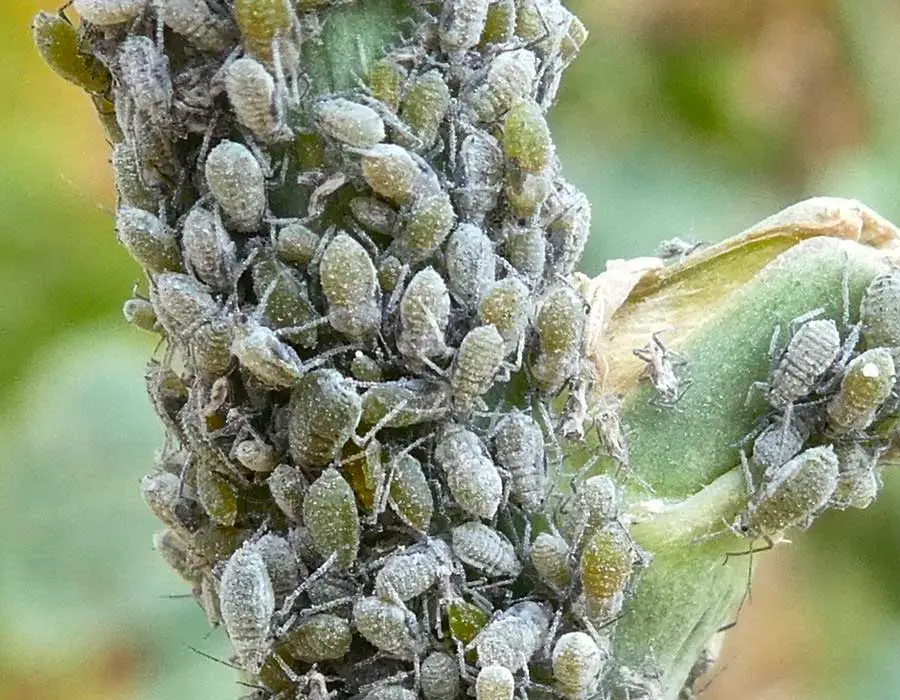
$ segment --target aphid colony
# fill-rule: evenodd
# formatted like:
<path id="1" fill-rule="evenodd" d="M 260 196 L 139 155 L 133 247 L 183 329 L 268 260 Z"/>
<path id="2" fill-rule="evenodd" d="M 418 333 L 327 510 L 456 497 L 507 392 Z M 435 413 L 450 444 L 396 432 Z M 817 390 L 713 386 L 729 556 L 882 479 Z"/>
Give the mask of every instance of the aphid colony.
<path id="1" fill-rule="evenodd" d="M 135 326 L 162 335 L 164 351 L 146 370 L 149 396 L 168 433 L 154 470 L 142 481 L 143 498 L 166 527 L 153 540 L 159 553 L 190 585 L 207 618 L 230 636 L 236 663 L 263 697 L 351 697 L 448 700 L 468 694 L 487 700 L 540 689 L 577 700 L 609 687 L 610 643 L 602 628 L 620 611 L 640 555 L 618 517 L 616 487 L 608 477 L 594 477 L 561 509 L 560 530 L 532 536 L 529 522 L 549 497 L 547 444 L 561 440 L 563 419 L 576 435 L 583 431 L 559 410 L 561 396 L 585 381 L 582 346 L 587 306 L 570 280 L 590 230 L 590 208 L 584 195 L 563 179 L 545 116 L 564 70 L 587 37 L 583 25 L 556 0 L 460 0 L 414 3 L 405 35 L 384 56 L 369 58 L 355 88 L 332 94 L 311 91 L 301 50 L 345 3 L 324 0 L 73 0 L 81 25 L 61 15 L 40 14 L 33 25 L 38 46 L 52 68 L 90 93 L 108 126 L 118 194 L 116 237 L 147 273 L 147 289 L 125 302 L 124 315 Z M 508 382 L 528 390 L 528 405 L 513 409 L 503 394 Z"/>

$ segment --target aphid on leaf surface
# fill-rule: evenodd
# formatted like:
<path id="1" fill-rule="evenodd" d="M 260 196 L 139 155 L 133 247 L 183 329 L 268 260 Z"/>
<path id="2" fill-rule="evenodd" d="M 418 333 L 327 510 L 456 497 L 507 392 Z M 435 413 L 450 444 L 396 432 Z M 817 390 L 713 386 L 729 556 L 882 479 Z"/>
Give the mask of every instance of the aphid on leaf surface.
<path id="1" fill-rule="evenodd" d="M 119 68 L 118 79 L 133 102 L 137 111 L 145 116 L 156 129 L 166 129 L 169 125 L 174 94 L 168 59 L 150 38 L 138 35 L 132 35 L 125 39 L 120 46 L 117 58 Z"/>
<path id="2" fill-rule="evenodd" d="M 489 0 L 452 0 L 443 4 L 443 9 L 439 31 L 441 44 L 444 51 L 451 54 L 473 48 L 480 42 L 487 18 Z"/>
<path id="3" fill-rule="evenodd" d="M 363 178 L 376 194 L 398 205 L 406 205 L 411 201 L 420 181 L 424 176 L 421 167 L 409 152 L 400 146 L 392 144 L 378 144 L 362 154 L 360 163 Z"/>
<path id="4" fill-rule="evenodd" d="M 434 449 L 434 462 L 444 473 L 448 487 L 454 499 L 463 510 L 477 518 L 491 518 L 495 515 L 503 494 L 503 485 L 498 471 L 481 440 L 473 432 L 453 425 L 442 435 Z"/>
<path id="5" fill-rule="evenodd" d="M 667 349 L 660 338 L 660 332 L 651 334 L 651 339 L 645 347 L 633 350 L 635 356 L 647 363 L 644 374 L 649 380 L 655 392 L 651 402 L 663 408 L 674 408 L 692 383 L 684 380 L 678 375 L 678 369 L 686 364 L 685 360 Z"/>
<path id="6" fill-rule="evenodd" d="M 407 610 L 399 605 L 382 599 L 376 596 L 360 598 L 353 606 L 353 619 L 359 634 L 379 650 L 393 657 L 401 659 L 411 659 L 419 654 L 421 648 L 419 637 L 419 631 L 414 618 L 410 619 Z"/>
<path id="7" fill-rule="evenodd" d="M 414 266 L 423 263 L 437 251 L 452 230 L 456 222 L 456 216 L 448 193 L 430 178 L 425 178 L 411 205 L 404 225 L 398 235 L 394 245 L 397 256 L 403 261 Z"/>
<path id="8" fill-rule="evenodd" d="M 272 618 L 275 611 L 275 596 L 264 560 L 252 543 L 246 543 L 229 558 L 223 570 L 219 585 L 220 609 L 223 622 L 238 659 L 246 671 L 255 675 L 259 670 L 269 651 Z"/>
<path id="9" fill-rule="evenodd" d="M 265 562 L 276 600 L 276 604 L 281 604 L 285 598 L 289 594 L 298 586 L 300 581 L 301 571 L 296 552 L 290 542 L 285 537 L 269 532 L 260 537 L 253 545 Z"/>
<path id="10" fill-rule="evenodd" d="M 475 682 L 475 694 L 476 700 L 512 700 L 515 693 L 515 680 L 511 670 L 499 665 L 489 665 L 481 668 Z"/>
<path id="11" fill-rule="evenodd" d="M 294 387 L 289 405 L 290 417 L 288 429 L 288 439 L 292 456 L 297 464 L 302 466 L 321 467 L 337 459 L 343 446 L 353 435 L 362 413 L 362 400 L 351 385 L 337 370 L 323 369 L 308 373 Z"/>
<path id="12" fill-rule="evenodd" d="M 440 127 L 451 104 L 451 93 L 439 70 L 433 69 L 414 79 L 409 86 L 403 103 L 400 116 L 412 129 L 421 142 L 421 148 L 426 151 L 434 147 L 438 139 Z"/>
<path id="13" fill-rule="evenodd" d="M 109 89 L 111 82 L 109 71 L 97 58 L 80 50 L 76 28 L 61 15 L 44 12 L 39 12 L 33 20 L 32 27 L 34 42 L 41 56 L 51 69 L 64 79 L 93 94 L 103 94 Z"/>
<path id="14" fill-rule="evenodd" d="M 452 529 L 452 549 L 457 558 L 465 564 L 480 571 L 490 578 L 517 578 L 523 569 L 513 546 L 505 536 L 481 522 L 469 521 Z"/>
<path id="15" fill-rule="evenodd" d="M 506 157 L 526 173 L 537 174 L 545 170 L 550 164 L 554 151 L 552 137 L 541 108 L 535 101 L 526 99 L 513 106 L 506 114 L 503 125 L 501 141 Z"/>
<path id="16" fill-rule="evenodd" d="M 524 601 L 513 605 L 489 623 L 481 632 L 475 640 L 479 666 L 483 667 L 497 665 L 504 667 L 514 673 L 526 667 L 534 654 L 541 648 L 549 629 L 550 617 L 543 606 L 533 601 Z"/>
<path id="17" fill-rule="evenodd" d="M 316 322 L 319 318 L 318 312 L 309 300 L 306 284 L 297 272 L 289 266 L 272 257 L 264 256 L 253 265 L 252 272 L 253 289 L 258 301 L 255 313 L 260 322 L 272 329 L 278 331 L 280 336 L 290 342 L 308 348 L 316 347 L 317 340 Z"/>
<path id="18" fill-rule="evenodd" d="M 506 351 L 504 340 L 493 325 L 473 327 L 462 340 L 455 356 L 450 375 L 450 383 L 452 399 L 455 410 L 462 413 L 469 411 L 477 399 L 490 390 L 502 366 Z"/>
<path id="19" fill-rule="evenodd" d="M 468 112 L 472 120 L 478 123 L 488 123 L 497 121 L 514 105 L 531 95 L 537 74 L 537 62 L 535 54 L 525 48 L 499 53 L 491 62 L 485 72 L 474 75 L 465 87 L 461 100 L 464 111 Z"/>
<path id="20" fill-rule="evenodd" d="M 128 22 L 137 18 L 147 5 L 147 0 L 74 0 L 74 5 L 80 17 L 93 24 L 104 26 Z"/>
<path id="21" fill-rule="evenodd" d="M 196 275 L 213 289 L 222 292 L 229 292 L 234 282 L 233 275 L 236 264 L 236 248 L 218 216 L 200 206 L 194 206 L 188 213 L 182 224 L 182 243 L 186 260 Z"/>
<path id="22" fill-rule="evenodd" d="M 349 621 L 332 614 L 322 613 L 317 614 L 302 622 L 284 636 L 281 640 L 283 647 L 291 657 L 310 663 L 315 663 L 328 660 L 335 660 L 343 658 L 349 650 L 352 637 Z"/>
<path id="23" fill-rule="evenodd" d="M 493 325 L 503 339 L 505 346 L 505 355 L 510 355 L 522 342 L 532 309 L 531 293 L 527 286 L 517 276 L 510 276 L 492 284 L 479 303 L 478 319 L 482 325 Z"/>
<path id="24" fill-rule="evenodd" d="M 571 584 L 573 572 L 569 559 L 569 546 L 561 536 L 545 532 L 539 534 L 531 545 L 530 558 L 540 580 L 558 592 L 564 591 Z"/>
<path id="25" fill-rule="evenodd" d="M 450 317 L 450 296 L 442 277 L 431 267 L 427 267 L 416 274 L 409 282 L 400 303 L 400 331 L 397 340 L 397 348 L 400 353 L 412 360 L 445 356 L 449 350 L 445 341 L 445 336 Z"/>
<path id="26" fill-rule="evenodd" d="M 285 65 L 289 65 L 292 52 L 290 48 L 290 34 L 295 18 L 294 12 L 287 0 L 234 0 L 234 15 L 241 32 L 245 49 L 248 54 L 270 66 L 279 58 Z M 278 46 L 278 58 L 273 54 Z"/>
<path id="27" fill-rule="evenodd" d="M 411 527 L 421 532 L 428 532 L 434 508 L 433 496 L 419 461 L 407 454 L 395 460 L 393 476 L 389 488 L 389 504 L 398 517 Z"/>
<path id="28" fill-rule="evenodd" d="M 849 508 L 865 509 L 875 500 L 883 484 L 877 463 L 880 452 L 855 443 L 835 447 L 839 465 L 839 471 L 837 485 L 829 500 L 828 506 L 842 510 Z"/>
<path id="29" fill-rule="evenodd" d="M 547 495 L 547 476 L 545 468 L 545 459 L 544 438 L 540 426 L 529 416 L 523 413 L 512 413 L 501 420 L 494 432 L 494 452 L 498 465 L 510 474 L 510 495 L 512 500 L 520 505 L 526 513 L 535 513 L 540 509 Z"/>
<path id="30" fill-rule="evenodd" d="M 376 111 L 370 107 L 342 98 L 331 98 L 320 101 L 314 108 L 314 115 L 320 132 L 327 137 L 356 148 L 369 149 L 384 141 L 386 135 L 383 121 Z"/>
<path id="31" fill-rule="evenodd" d="M 303 506 L 303 520 L 318 553 L 325 558 L 336 552 L 336 565 L 342 568 L 348 568 L 356 559 L 359 548 L 360 526 L 355 497 L 352 489 L 337 470 L 328 467 L 310 486 L 305 496 Z"/>
<path id="32" fill-rule="evenodd" d="M 533 287 L 542 279 L 545 270 L 547 253 L 546 248 L 546 240 L 543 230 L 536 226 L 526 226 L 520 227 L 510 223 L 503 223 L 505 241 L 503 247 L 503 255 L 523 279 Z"/>
<path id="33" fill-rule="evenodd" d="M 261 63 L 250 57 L 242 57 L 229 64 L 225 74 L 225 84 L 226 92 L 239 122 L 263 143 L 271 143 L 286 137 L 290 134 L 283 121 L 283 108 L 280 102 L 281 96 L 271 75 Z"/>
<path id="34" fill-rule="evenodd" d="M 555 395 L 579 370 L 584 329 L 586 320 L 586 311 L 584 301 L 576 291 L 566 285 L 560 285 L 549 291 L 542 300 L 535 321 L 537 340 L 530 365 L 531 373 L 536 386 L 546 394 Z"/>
<path id="35" fill-rule="evenodd" d="M 392 554 L 386 561 L 375 577 L 374 592 L 383 598 L 399 604 L 421 595 L 441 581 L 448 579 L 454 568 L 453 555 L 449 546 L 441 539 L 430 539 L 421 546 Z"/>
<path id="36" fill-rule="evenodd" d="M 360 340 L 375 333 L 382 322 L 376 270 L 369 255 L 360 243 L 344 233 L 339 233 L 327 246 L 320 262 L 319 273 L 322 289 L 329 306 L 329 322 L 334 329 L 352 339 Z"/>
<path id="37" fill-rule="evenodd" d="M 878 410 L 891 394 L 896 384 L 896 370 L 891 351 L 885 348 L 875 348 L 863 352 L 846 366 L 838 392 L 834 395 L 827 405 L 828 426 L 833 433 L 839 435 L 863 431 L 874 422 Z"/>
<path id="38" fill-rule="evenodd" d="M 111 160 L 114 168 L 116 191 L 119 198 L 119 207 L 127 206 L 145 210 L 157 210 L 162 200 L 161 191 L 163 183 L 158 174 L 151 168 L 146 168 L 139 157 L 133 144 L 128 141 L 124 141 L 116 144 L 113 148 Z"/>
<path id="39" fill-rule="evenodd" d="M 552 653 L 552 662 L 554 679 L 565 697 L 570 700 L 585 700 L 593 696 L 596 691 L 604 668 L 611 655 L 608 643 L 602 647 L 590 636 L 582 632 L 570 632 L 563 635 L 557 640 Z"/>
<path id="40" fill-rule="evenodd" d="M 205 164 L 205 175 L 207 184 L 213 197 L 224 212 L 229 223 L 238 231 L 244 233 L 254 232 L 260 228 L 267 204 L 264 176 L 259 164 L 248 148 L 239 143 L 225 140 L 210 151 Z"/>
<path id="41" fill-rule="evenodd" d="M 495 282 L 496 263 L 493 243 L 480 227 L 466 223 L 458 225 L 448 239 L 444 248 L 445 262 L 450 290 L 456 298 L 471 307 L 475 307 Z"/>
<path id="42" fill-rule="evenodd" d="M 156 313 L 152 305 L 148 300 L 140 298 L 130 298 L 124 303 L 122 311 L 127 322 L 136 327 L 151 332 L 158 332 L 159 328 L 157 321 Z"/>
<path id="43" fill-rule="evenodd" d="M 251 321 L 238 326 L 231 347 L 231 351 L 241 365 L 252 375 L 266 386 L 278 388 L 288 388 L 293 386 L 304 376 L 306 368 L 293 348 L 284 342 L 269 327 Z"/>
<path id="44" fill-rule="evenodd" d="M 461 183 L 456 191 L 455 203 L 461 219 L 479 225 L 483 223 L 486 215 L 496 207 L 503 177 L 504 169 L 503 154 L 498 140 L 488 132 L 480 129 L 476 129 L 462 140 L 457 157 L 457 181 Z"/>
<path id="45" fill-rule="evenodd" d="M 150 273 L 158 273 L 166 271 L 178 271 L 182 269 L 181 255 L 176 238 L 159 218 L 146 211 L 127 206 L 118 208 L 116 216 L 116 237 L 136 261 Z"/>
<path id="46" fill-rule="evenodd" d="M 237 40 L 237 29 L 231 21 L 214 13 L 205 0 L 153 0 L 160 19 L 175 32 L 185 37 L 196 47 L 201 50 L 214 52 L 223 51 L 231 47 Z"/>
<path id="47" fill-rule="evenodd" d="M 302 507 L 304 495 L 309 484 L 298 469 L 289 465 L 283 464 L 277 466 L 266 481 L 276 505 L 295 523 L 302 523 Z"/>
<path id="48" fill-rule="evenodd" d="M 458 663 L 455 658 L 444 652 L 436 651 L 429 654 L 422 662 L 420 672 L 420 680 L 421 690 L 425 700 L 454 700 L 458 695 L 460 688 L 460 676 Z"/>
<path id="49" fill-rule="evenodd" d="M 593 533 L 586 542 L 579 564 L 580 575 L 584 596 L 589 606 L 599 606 L 623 591 L 633 571 L 634 561 L 633 543 L 619 524 L 611 524 Z"/>
<path id="50" fill-rule="evenodd" d="M 864 293 L 860 308 L 860 320 L 863 330 L 863 337 L 867 348 L 882 347 L 900 347 L 900 270 L 894 269 L 874 278 Z"/>

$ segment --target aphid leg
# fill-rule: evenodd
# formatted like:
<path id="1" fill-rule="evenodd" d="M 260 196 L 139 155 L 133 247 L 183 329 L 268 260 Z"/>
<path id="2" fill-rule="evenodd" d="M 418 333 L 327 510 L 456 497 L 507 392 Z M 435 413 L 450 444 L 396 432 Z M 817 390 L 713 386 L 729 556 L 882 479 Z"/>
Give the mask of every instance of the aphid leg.
<path id="1" fill-rule="evenodd" d="M 817 318 L 825 313 L 825 308 L 819 307 L 809 311 L 791 320 L 789 324 L 789 337 L 793 337 L 799 328 L 808 321 Z"/>
<path id="2" fill-rule="evenodd" d="M 276 616 L 280 619 L 287 617 L 300 595 L 304 592 L 316 581 L 327 573 L 334 565 L 337 560 L 339 552 L 335 550 L 328 558 L 318 569 L 310 574 L 285 600 L 281 609 L 276 612 Z"/>
<path id="3" fill-rule="evenodd" d="M 755 493 L 755 490 L 752 473 L 750 467 L 749 462 L 742 446 L 739 451 L 742 472 L 746 486 L 748 499 L 752 497 Z"/>
<path id="4" fill-rule="evenodd" d="M 758 392 L 764 395 L 766 395 L 770 389 L 770 385 L 768 382 L 760 381 L 753 381 L 750 386 L 747 393 L 744 404 L 745 408 L 750 406 L 754 398 L 754 394 Z"/>

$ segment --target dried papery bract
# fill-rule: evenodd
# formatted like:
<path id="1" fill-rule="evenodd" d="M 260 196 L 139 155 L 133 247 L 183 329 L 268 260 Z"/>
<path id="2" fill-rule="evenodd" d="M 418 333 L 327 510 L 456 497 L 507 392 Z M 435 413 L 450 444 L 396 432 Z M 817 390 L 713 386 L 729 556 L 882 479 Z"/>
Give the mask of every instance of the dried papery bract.
<path id="1" fill-rule="evenodd" d="M 221 141 L 208 155 L 205 166 L 205 178 L 211 194 L 224 213 L 228 222 L 239 232 L 250 233 L 260 228 L 267 204 L 264 175 L 258 162 L 248 148 L 241 144 L 231 141 Z"/>

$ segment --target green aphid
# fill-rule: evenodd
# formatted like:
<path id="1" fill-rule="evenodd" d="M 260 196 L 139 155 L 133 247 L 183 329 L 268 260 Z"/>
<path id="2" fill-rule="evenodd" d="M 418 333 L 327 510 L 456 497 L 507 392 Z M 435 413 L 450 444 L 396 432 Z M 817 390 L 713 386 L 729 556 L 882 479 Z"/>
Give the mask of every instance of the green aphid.
<path id="1" fill-rule="evenodd" d="M 885 348 L 875 348 L 864 352 L 847 365 L 842 378 L 839 390 L 829 402 L 826 409 L 829 427 L 833 433 L 840 435 L 863 431 L 874 422 L 878 410 L 891 394 L 896 384 L 896 369 L 891 352 Z"/>
<path id="2" fill-rule="evenodd" d="M 404 67 L 389 57 L 385 57 L 375 62 L 370 71 L 368 81 L 370 91 L 373 97 L 388 107 L 394 112 L 398 110 L 408 74 Z"/>
<path id="3" fill-rule="evenodd" d="M 360 635 L 379 650 L 392 657 L 402 659 L 411 659 L 418 655 L 421 644 L 417 636 L 417 630 L 410 629 L 406 609 L 395 603 L 374 596 L 360 598 L 355 604 L 353 610 L 353 620 Z"/>
<path id="4" fill-rule="evenodd" d="M 368 426 L 378 425 L 382 428 L 402 428 L 438 420 L 446 414 L 447 394 L 442 386 L 422 380 L 402 380 L 395 382 L 386 382 L 369 388 L 362 397 L 362 413 L 361 424 Z"/>
<path id="5" fill-rule="evenodd" d="M 158 273 L 166 271 L 180 271 L 182 267 L 182 258 L 176 237 L 159 218 L 144 210 L 126 206 L 118 209 L 116 217 L 116 232 L 118 240 L 129 252 L 136 261 L 150 273 Z"/>
<path id="6" fill-rule="evenodd" d="M 559 188 L 551 202 L 552 206 L 551 219 L 547 227 L 549 240 L 552 250 L 551 257 L 554 261 L 554 268 L 567 276 L 572 273 L 580 260 L 590 234 L 591 218 L 590 202 L 585 195 L 572 185 L 567 183 Z"/>
<path id="7" fill-rule="evenodd" d="M 550 177 L 544 172 L 536 173 L 511 170 L 507 172 L 503 191 L 508 205 L 516 216 L 520 219 L 529 220 L 537 215 L 548 198 L 552 189 L 552 183 Z"/>
<path id="8" fill-rule="evenodd" d="M 420 76 L 411 82 L 402 106 L 401 116 L 420 140 L 422 149 L 429 150 L 436 144 L 441 126 L 451 103 L 450 91 L 440 72 L 435 69 Z"/>
<path id="9" fill-rule="evenodd" d="M 378 280 L 382 290 L 387 293 L 394 291 L 403 280 L 408 269 L 395 255 L 385 255 L 379 260 L 378 267 Z"/>
<path id="10" fill-rule="evenodd" d="M 226 527 L 234 526 L 237 518 L 238 510 L 238 492 L 236 487 L 225 477 L 207 464 L 198 464 L 195 470 L 196 486 L 198 499 L 210 519 L 218 525 Z"/>
<path id="11" fill-rule="evenodd" d="M 525 281 L 534 287 L 542 278 L 546 267 L 547 249 L 545 234 L 541 228 L 531 225 L 520 227 L 513 224 L 505 224 L 504 228 L 505 240 L 503 251 L 504 256 Z"/>
<path id="12" fill-rule="evenodd" d="M 64 79 L 90 93 L 105 94 L 111 86 L 111 76 L 106 66 L 93 56 L 80 50 L 76 28 L 63 16 L 40 11 L 35 17 L 32 24 L 33 38 L 39 53 L 50 68 Z"/>
<path id="13" fill-rule="evenodd" d="M 377 332 L 381 321 L 381 312 L 377 274 L 371 258 L 361 244 L 347 234 L 339 233 L 327 246 L 320 262 L 319 274 L 322 290 L 328 303 L 328 319 L 333 329 L 354 340 L 362 340 Z"/>
<path id="14" fill-rule="evenodd" d="M 287 263 L 294 265 L 305 265 L 313 259 L 321 242 L 321 235 L 301 223 L 291 223 L 280 229 L 276 235 L 274 249 L 278 258 Z"/>
<path id="15" fill-rule="evenodd" d="M 295 523 L 302 523 L 302 514 L 303 500 L 309 484 L 300 471 L 294 467 L 282 463 L 276 467 L 266 481 L 275 503 L 288 518 Z"/>
<path id="16" fill-rule="evenodd" d="M 589 604 L 601 604 L 623 591 L 632 574 L 634 565 L 633 546 L 630 540 L 619 524 L 612 524 L 593 533 L 588 540 L 580 557 L 579 570 L 584 595 Z"/>
<path id="17" fill-rule="evenodd" d="M 389 503 L 393 511 L 409 526 L 422 533 L 427 533 L 429 528 L 434 508 L 433 496 L 420 462 L 408 454 L 395 459 L 393 465 L 393 474 L 389 489 Z"/>
<path id="18" fill-rule="evenodd" d="M 245 50 L 248 54 L 270 66 L 273 64 L 275 41 L 281 42 L 280 51 L 284 52 L 295 18 L 293 10 L 287 0 L 235 0 L 233 10 L 234 16 L 241 31 Z"/>
<path id="19" fill-rule="evenodd" d="M 486 612 L 477 606 L 459 598 L 452 601 L 448 606 L 448 621 L 451 637 L 466 646 L 474 640 L 490 620 L 490 614 Z"/>
<path id="20" fill-rule="evenodd" d="M 351 385 L 338 371 L 331 369 L 321 369 L 309 373 L 297 382 L 290 398 L 288 436 L 291 453 L 296 463 L 303 466 L 322 467 L 337 459 L 343 446 L 353 435 L 362 414 L 362 400 Z"/>
<path id="21" fill-rule="evenodd" d="M 383 379 L 383 372 L 382 365 L 375 359 L 357 350 L 350 365 L 350 372 L 355 379 L 361 382 L 381 382 Z M 365 394 L 363 400 L 363 422 L 365 422 L 366 410 Z"/>
<path id="22" fill-rule="evenodd" d="M 454 53 L 471 49 L 477 45 L 483 32 L 486 23 L 489 0 L 454 0 L 444 3 L 439 34 L 442 48 L 448 53 Z"/>
<path id="23" fill-rule="evenodd" d="M 336 469 L 329 467 L 310 486 L 304 499 L 303 508 L 303 520 L 316 550 L 321 556 L 327 558 L 336 553 L 336 565 L 341 568 L 348 568 L 356 560 L 360 542 L 360 525 L 354 492 L 347 482 Z"/>
<path id="24" fill-rule="evenodd" d="M 220 526 L 212 522 L 208 522 L 191 535 L 189 545 L 192 551 L 210 565 L 229 558 L 251 533 L 241 528 Z"/>
<path id="25" fill-rule="evenodd" d="M 232 350 L 235 328 L 231 317 L 226 314 L 217 314 L 201 325 L 193 332 L 188 342 L 190 356 L 193 364 L 193 370 L 201 376 L 208 378 L 214 378 L 225 375 L 231 363 Z"/>
<path id="26" fill-rule="evenodd" d="M 504 342 L 507 355 L 515 350 L 521 342 L 529 321 L 532 307 L 530 290 L 517 276 L 509 276 L 495 283 L 489 288 L 479 304 L 478 315 L 479 322 L 483 325 L 494 325 Z"/>
<path id="27" fill-rule="evenodd" d="M 160 328 L 157 321 L 156 313 L 152 305 L 148 300 L 140 298 L 130 298 L 124 303 L 122 311 L 127 322 L 136 327 L 149 332 L 159 332 Z"/>
<path id="28" fill-rule="evenodd" d="M 147 0 L 74 0 L 74 7 L 82 19 L 98 26 L 107 26 L 124 23 L 134 20 L 145 10 Z"/>
<path id="29" fill-rule="evenodd" d="M 407 150 L 395 144 L 379 144 L 367 150 L 361 157 L 361 172 L 366 182 L 376 194 L 398 205 L 408 204 L 412 200 L 423 177 L 422 168 Z"/>
<path id="30" fill-rule="evenodd" d="M 867 348 L 900 346 L 900 270 L 892 269 L 891 271 L 881 274 L 874 278 L 866 290 L 860 306 L 860 319 L 863 329 L 863 338 Z"/>
<path id="31" fill-rule="evenodd" d="M 491 62 L 486 71 L 474 75 L 467 84 L 461 98 L 463 110 L 471 115 L 472 120 L 479 123 L 490 123 L 499 120 L 516 104 L 531 95 L 537 76 L 537 58 L 529 49 L 517 49 L 499 53 Z"/>
<path id="32" fill-rule="evenodd" d="M 514 35 L 516 24 L 516 8 L 514 0 L 494 0 L 488 7 L 485 25 L 482 34 L 480 43 L 483 48 L 495 43 L 504 45 L 511 41 Z"/>
<path id="33" fill-rule="evenodd" d="M 145 167 L 138 156 L 132 143 L 128 142 L 117 143 L 113 149 L 111 158 L 114 169 L 115 182 L 120 204 L 144 210 L 156 210 L 162 200 L 160 193 L 163 184 L 160 178 L 149 169 Z"/>
<path id="34" fill-rule="evenodd" d="M 222 210 L 230 226 L 242 233 L 254 232 L 260 228 L 267 205 L 267 199 L 264 174 L 258 162 L 250 150 L 242 144 L 232 141 L 223 141 L 210 151 L 205 164 L 205 178 L 211 194 Z"/>
<path id="35" fill-rule="evenodd" d="M 504 121 L 501 141 L 506 157 L 527 173 L 537 174 L 543 172 L 550 164 L 554 150 L 552 137 L 541 107 L 534 100 L 524 100 L 509 110 Z"/>
<path id="36" fill-rule="evenodd" d="M 481 668 L 475 682 L 475 700 L 513 700 L 516 686 L 515 679 L 512 672 L 507 668 L 498 664 L 490 664 Z"/>
<path id="37" fill-rule="evenodd" d="M 456 222 L 456 215 L 449 194 L 435 183 L 426 178 L 421 190 L 410 208 L 406 222 L 396 242 L 398 256 L 410 265 L 417 265 L 426 261 L 438 250 L 453 228 Z"/>
<path id="38" fill-rule="evenodd" d="M 266 387 L 289 388 L 294 386 L 302 377 L 307 369 L 294 349 L 282 340 L 268 327 L 253 321 L 249 321 L 236 326 L 231 351 L 242 367 L 257 381 Z"/>
<path id="39" fill-rule="evenodd" d="M 252 268 L 253 289 L 258 301 L 258 310 L 261 314 L 261 322 L 272 329 L 295 328 L 303 329 L 285 333 L 283 337 L 290 342 L 309 348 L 316 347 L 317 331 L 314 322 L 318 318 L 318 314 L 308 297 L 306 285 L 297 273 L 287 265 L 272 257 L 260 259 Z"/>
<path id="40" fill-rule="evenodd" d="M 603 671 L 611 655 L 608 640 L 598 636 L 596 640 L 584 632 L 577 631 L 564 634 L 557 640 L 552 653 L 553 677 L 566 700 L 587 700 L 595 695 Z"/>
<path id="41" fill-rule="evenodd" d="M 313 616 L 296 626 L 282 638 L 283 647 L 291 657 L 310 663 L 340 659 L 349 651 L 352 635 L 348 621 L 334 614 L 322 613 Z"/>
<path id="42" fill-rule="evenodd" d="M 571 582 L 573 573 L 569 558 L 569 547 L 565 540 L 560 536 L 545 532 L 538 535 L 532 544 L 530 553 L 531 561 L 541 581 L 555 590 L 560 591 L 567 589 Z"/>
<path id="43" fill-rule="evenodd" d="M 586 317 L 586 310 L 584 302 L 578 293 L 566 285 L 561 285 L 547 293 L 542 302 L 535 319 L 536 345 L 531 359 L 530 368 L 535 385 L 546 394 L 555 395 L 571 377 L 575 376 L 579 367 Z"/>

